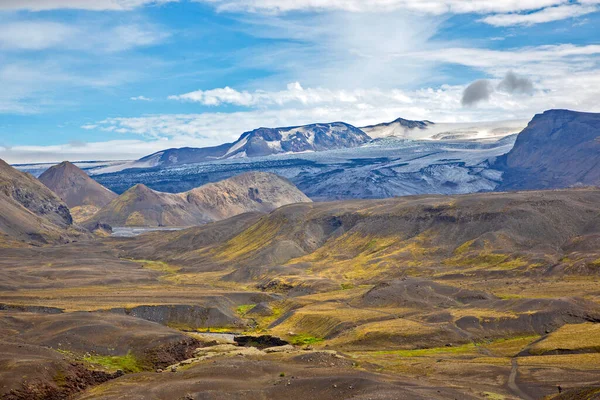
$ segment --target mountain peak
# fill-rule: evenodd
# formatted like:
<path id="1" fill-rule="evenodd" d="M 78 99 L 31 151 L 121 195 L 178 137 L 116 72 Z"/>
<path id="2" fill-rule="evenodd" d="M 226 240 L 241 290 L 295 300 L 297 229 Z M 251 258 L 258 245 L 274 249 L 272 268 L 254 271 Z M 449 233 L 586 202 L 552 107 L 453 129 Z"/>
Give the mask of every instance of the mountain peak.
<path id="1" fill-rule="evenodd" d="M 318 123 L 301 126 L 274 128 L 267 128 L 263 127 L 244 133 L 228 150 L 223 158 L 256 157 L 284 153 L 313 152 L 356 147 L 367 143 L 372 139 L 361 130 L 349 124 L 342 122 L 333 122 L 329 123 Z"/>

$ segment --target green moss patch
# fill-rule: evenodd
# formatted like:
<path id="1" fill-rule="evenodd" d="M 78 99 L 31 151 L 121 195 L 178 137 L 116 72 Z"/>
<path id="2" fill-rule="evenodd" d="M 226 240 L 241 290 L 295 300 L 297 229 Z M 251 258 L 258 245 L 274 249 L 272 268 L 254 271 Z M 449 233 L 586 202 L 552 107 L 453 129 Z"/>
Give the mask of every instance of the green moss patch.
<path id="1" fill-rule="evenodd" d="M 135 373 L 143 371 L 144 367 L 134 355 L 130 352 L 124 356 L 112 356 L 92 355 L 84 357 L 84 360 L 90 364 L 102 367 L 110 371 L 114 371 L 121 370 L 126 373 Z"/>
<path id="2" fill-rule="evenodd" d="M 322 342 L 325 340 L 322 338 L 318 338 L 313 336 L 305 335 L 300 334 L 302 335 L 297 335 L 293 337 L 290 341 L 293 345 L 297 345 L 299 346 L 304 345 L 308 345 L 317 344 Z"/>

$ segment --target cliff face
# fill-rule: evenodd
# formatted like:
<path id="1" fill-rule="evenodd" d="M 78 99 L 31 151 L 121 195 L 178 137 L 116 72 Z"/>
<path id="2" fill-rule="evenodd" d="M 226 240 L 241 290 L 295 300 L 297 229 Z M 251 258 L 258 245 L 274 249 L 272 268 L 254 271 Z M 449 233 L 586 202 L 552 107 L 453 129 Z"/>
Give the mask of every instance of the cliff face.
<path id="1" fill-rule="evenodd" d="M 550 110 L 534 117 L 525 130 L 520 133 L 513 149 L 507 154 L 498 160 L 497 166 L 504 171 L 503 182 L 497 190 L 545 189 L 562 188 L 577 186 L 595 186 L 600 185 L 600 114 L 575 112 L 566 110 Z"/>

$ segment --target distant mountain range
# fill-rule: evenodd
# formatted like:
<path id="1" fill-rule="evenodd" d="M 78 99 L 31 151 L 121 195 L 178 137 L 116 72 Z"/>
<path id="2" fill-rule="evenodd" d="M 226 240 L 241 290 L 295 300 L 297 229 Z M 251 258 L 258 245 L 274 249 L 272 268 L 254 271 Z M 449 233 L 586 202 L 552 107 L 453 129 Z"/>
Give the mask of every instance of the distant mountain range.
<path id="1" fill-rule="evenodd" d="M 191 226 L 224 219 L 247 212 L 268 212 L 287 204 L 324 200 L 378 198 L 430 193 L 453 194 L 493 191 L 544 189 L 600 185 L 600 115 L 563 110 L 550 110 L 535 117 L 519 135 L 490 140 L 495 134 L 502 136 L 509 131 L 498 128 L 474 131 L 482 138 L 481 132 L 488 132 L 486 140 L 433 139 L 441 136 L 439 124 L 399 119 L 391 123 L 362 128 L 382 138 L 373 140 L 362 130 L 343 123 L 317 124 L 300 127 L 270 129 L 262 128 L 246 133 L 235 143 L 212 148 L 167 150 L 140 160 L 156 166 L 144 169 L 129 169 L 116 173 L 95 176 L 95 181 L 71 162 L 64 162 L 45 171 L 38 180 L 0 162 L 0 243 L 3 234 L 15 239 L 43 243 L 66 241 L 83 234 L 73 220 L 92 230 L 106 226 Z M 414 136 L 425 131 L 438 132 L 426 140 L 404 140 L 396 135 Z M 223 162 L 204 163 L 190 162 L 199 159 L 217 159 Z M 263 157 L 282 153 L 282 157 Z M 113 192 L 105 187 L 121 189 Z M 467 132 L 464 126 L 456 129 Z"/>
<path id="2" fill-rule="evenodd" d="M 253 157 L 261 157 L 275 154 L 313 152 L 356 147 L 370 142 L 371 138 L 361 130 L 349 124 L 341 122 L 314 124 L 303 126 L 276 128 L 259 128 L 242 134 L 236 142 L 213 147 L 199 148 L 188 148 L 170 149 L 158 152 L 142 158 L 134 162 L 118 166 L 107 167 L 103 172 L 108 173 L 128 168 L 142 168 L 163 167 L 219 160 Z"/>
<path id="3" fill-rule="evenodd" d="M 231 159 L 262 157 L 277 154 L 290 154 L 356 148 L 378 139 L 391 138 L 419 140 L 461 140 L 490 139 L 497 140 L 508 135 L 517 133 L 526 126 L 526 121 L 514 121 L 472 124 L 437 124 L 430 121 L 413 121 L 399 118 L 391 122 L 359 128 L 343 122 L 321 123 L 302 126 L 273 128 L 261 128 L 243 133 L 236 142 L 205 148 L 178 148 L 161 151 L 131 162 L 99 169 L 93 173 L 112 173 L 134 168 L 140 169 L 165 167 Z"/>

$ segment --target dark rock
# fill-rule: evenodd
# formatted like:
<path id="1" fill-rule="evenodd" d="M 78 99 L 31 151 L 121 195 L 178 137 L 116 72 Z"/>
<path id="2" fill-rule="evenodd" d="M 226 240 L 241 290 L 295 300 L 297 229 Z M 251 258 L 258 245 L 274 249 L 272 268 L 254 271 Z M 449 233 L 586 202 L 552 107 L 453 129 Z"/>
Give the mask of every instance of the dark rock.
<path id="1" fill-rule="evenodd" d="M 247 347 L 254 347 L 262 349 L 287 345 L 289 344 L 288 342 L 276 337 L 268 335 L 263 335 L 261 336 L 236 336 L 234 339 L 236 343 L 240 346 Z"/>

